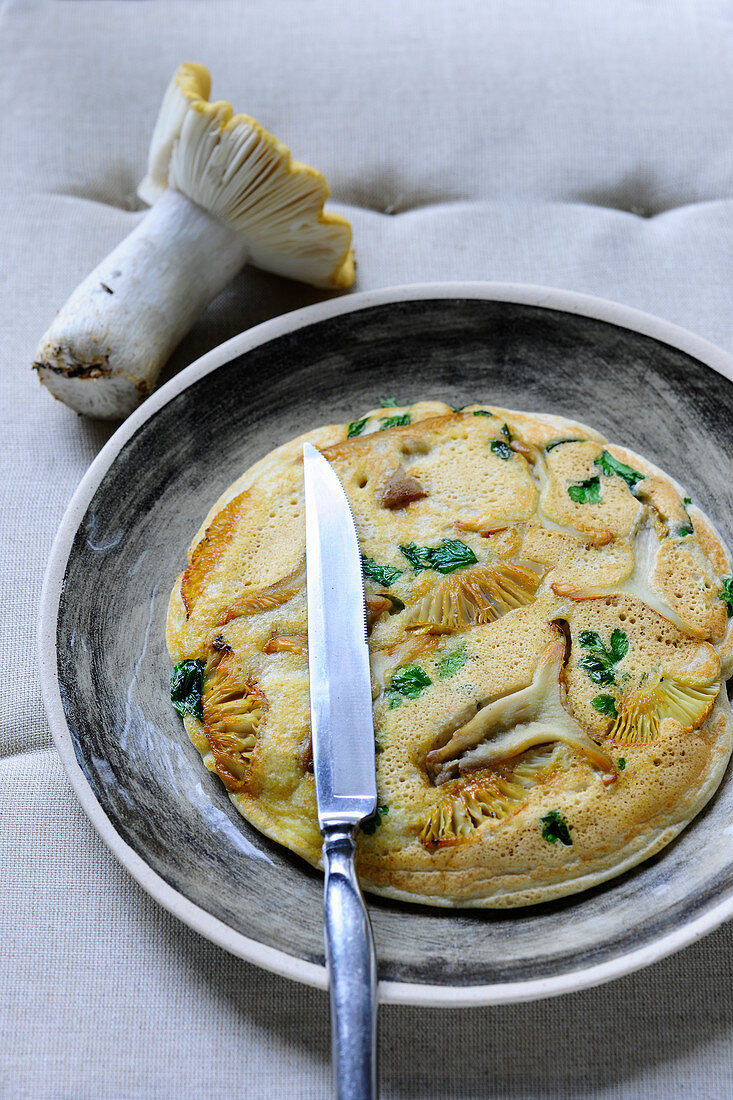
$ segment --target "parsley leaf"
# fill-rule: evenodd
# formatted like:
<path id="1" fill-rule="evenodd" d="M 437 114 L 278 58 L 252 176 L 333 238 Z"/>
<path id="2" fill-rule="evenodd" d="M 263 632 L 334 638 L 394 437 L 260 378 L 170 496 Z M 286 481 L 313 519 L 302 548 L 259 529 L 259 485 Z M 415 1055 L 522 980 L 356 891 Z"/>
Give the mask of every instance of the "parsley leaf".
<path id="1" fill-rule="evenodd" d="M 615 475 L 621 478 L 626 482 L 630 489 L 634 488 L 638 481 L 645 479 L 646 475 L 640 473 L 617 459 L 606 450 L 604 449 L 599 457 L 594 460 L 594 464 L 600 467 L 603 473 L 607 476 L 611 476 Z"/>
<path id="2" fill-rule="evenodd" d="M 431 548 L 427 547 L 419 547 L 413 542 L 406 545 L 400 545 L 399 550 L 412 566 L 415 573 L 419 573 L 424 570 L 432 567 L 431 556 Z"/>
<path id="3" fill-rule="evenodd" d="M 399 546 L 400 551 L 408 560 L 416 573 L 431 568 L 443 574 L 451 573 L 457 568 L 476 563 L 477 559 L 471 548 L 459 540 L 444 539 L 438 547 L 421 547 L 413 543 L 403 546 Z"/>
<path id="4" fill-rule="evenodd" d="M 618 714 L 616 708 L 614 696 L 607 694 L 600 694 L 591 701 L 591 704 L 596 711 L 608 717 L 617 718 Z"/>
<path id="5" fill-rule="evenodd" d="M 403 571 L 394 567 L 380 565 L 373 559 L 362 556 L 362 569 L 365 575 L 380 585 L 388 587 L 401 575 Z"/>
<path id="6" fill-rule="evenodd" d="M 628 652 L 630 643 L 627 635 L 620 628 L 616 628 L 611 632 L 610 641 L 611 650 L 615 662 L 620 661 Z"/>
<path id="7" fill-rule="evenodd" d="M 440 545 L 431 550 L 431 564 L 434 569 L 443 574 L 449 573 L 460 567 L 476 563 L 476 556 L 469 546 L 459 540 L 445 539 Z"/>
<path id="8" fill-rule="evenodd" d="M 623 771 L 624 770 L 626 766 L 626 762 L 625 758 L 619 758 L 617 763 L 618 763 L 619 770 Z"/>
<path id="9" fill-rule="evenodd" d="M 499 458 L 506 461 L 512 458 L 514 452 L 507 442 L 495 440 L 491 442 L 490 447 L 491 451 Z"/>
<path id="10" fill-rule="evenodd" d="M 432 682 L 428 675 L 419 665 L 407 665 L 394 673 L 389 687 L 386 692 L 391 708 L 397 707 L 404 699 L 416 699 Z"/>
<path id="11" fill-rule="evenodd" d="M 465 665 L 469 658 L 464 644 L 455 649 L 450 653 L 446 654 L 436 662 L 436 668 L 438 673 L 439 679 L 443 680 L 452 677 Z"/>
<path id="12" fill-rule="evenodd" d="M 494 415 L 487 410 L 479 409 L 473 411 L 473 416 L 480 416 L 491 417 Z"/>
<path id="13" fill-rule="evenodd" d="M 541 817 L 542 827 L 542 838 L 550 843 L 554 844 L 559 840 L 563 845 L 570 846 L 573 844 L 569 831 L 570 827 L 557 810 L 551 810 L 548 814 Z"/>
<path id="14" fill-rule="evenodd" d="M 201 660 L 185 660 L 174 667 L 170 679 L 170 693 L 171 701 L 176 711 L 182 716 L 188 713 L 203 721 L 203 711 L 202 698 L 205 661 Z"/>
<path id="15" fill-rule="evenodd" d="M 583 442 L 587 440 L 584 440 L 576 437 L 574 438 L 568 438 L 557 440 L 545 446 L 545 452 L 547 453 L 551 451 L 551 450 L 560 445 L 567 443 L 579 442 Z"/>
<path id="16" fill-rule="evenodd" d="M 612 632 L 610 642 L 610 649 L 606 647 L 599 635 L 593 631 L 586 630 L 580 631 L 578 638 L 580 646 L 588 651 L 578 663 L 592 681 L 600 685 L 615 685 L 615 665 L 623 659 L 629 649 L 629 639 L 623 631 L 617 628 Z"/>
<path id="17" fill-rule="evenodd" d="M 364 417 L 364 418 L 350 422 L 347 428 L 347 439 L 355 437 L 361 434 L 367 424 L 369 417 Z"/>
<path id="18" fill-rule="evenodd" d="M 723 587 L 718 593 L 719 598 L 726 603 L 728 617 L 733 616 L 733 576 L 731 576 L 722 580 Z"/>
<path id="19" fill-rule="evenodd" d="M 380 397 L 379 403 L 381 408 L 397 407 L 397 402 L 396 398 L 392 397 Z"/>
<path id="20" fill-rule="evenodd" d="M 363 821 L 360 825 L 360 830 L 369 835 L 373 835 L 378 827 L 381 823 L 383 818 L 389 811 L 389 807 L 386 805 L 379 805 L 373 815 Z"/>
<path id="21" fill-rule="evenodd" d="M 411 422 L 410 412 L 405 412 L 405 413 L 386 418 L 382 418 L 380 422 L 381 424 L 380 430 L 384 430 L 395 427 L 400 427 L 409 425 Z"/>
<path id="22" fill-rule="evenodd" d="M 568 494 L 572 500 L 578 503 L 597 503 L 601 502 L 600 479 L 597 475 L 582 482 L 568 486 L 567 490 Z"/>

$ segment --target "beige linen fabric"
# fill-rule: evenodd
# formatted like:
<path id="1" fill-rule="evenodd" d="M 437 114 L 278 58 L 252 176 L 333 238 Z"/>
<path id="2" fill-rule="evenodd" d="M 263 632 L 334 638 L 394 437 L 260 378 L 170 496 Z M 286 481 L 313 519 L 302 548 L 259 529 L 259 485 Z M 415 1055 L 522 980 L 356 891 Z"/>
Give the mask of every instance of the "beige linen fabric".
<path id="1" fill-rule="evenodd" d="M 359 289 L 429 280 L 492 279 L 546 284 L 605 296 L 658 314 L 733 350 L 733 5 L 727 1 L 419 0 L 349 3 L 334 0 L 123 0 L 0 3 L 0 346 L 2 358 L 2 694 L 0 746 L 0 961 L 0 1095 L 14 1098 L 329 1097 L 328 998 L 227 956 L 158 908 L 114 860 L 88 824 L 57 761 L 40 700 L 34 652 L 35 621 L 45 561 L 68 498 L 112 429 L 80 418 L 43 392 L 28 368 L 38 338 L 74 285 L 142 216 L 135 193 L 162 90 L 179 60 L 201 60 L 213 70 L 214 91 L 252 114 L 329 177 L 335 208 L 353 219 Z M 531 1005 L 451 1011 L 388 1007 L 381 1011 L 382 1090 L 386 1098 L 731 1097 L 731 927 L 727 926 L 670 959 L 605 987 Z M 243 328 L 326 295 L 255 271 L 245 271 L 211 306 L 170 363 L 169 374 Z"/>

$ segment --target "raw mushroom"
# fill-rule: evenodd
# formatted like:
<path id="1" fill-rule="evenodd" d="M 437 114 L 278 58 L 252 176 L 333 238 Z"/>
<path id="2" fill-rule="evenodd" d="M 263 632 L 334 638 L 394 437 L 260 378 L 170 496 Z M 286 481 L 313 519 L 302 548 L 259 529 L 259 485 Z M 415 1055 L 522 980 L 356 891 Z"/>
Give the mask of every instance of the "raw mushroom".
<path id="1" fill-rule="evenodd" d="M 208 102 L 210 78 L 204 65 L 180 65 L 166 93 L 152 137 L 147 175 L 139 187 L 139 195 L 153 207 L 127 238 L 77 287 L 40 342 L 33 367 L 53 394 L 80 412 L 109 420 L 126 416 L 150 393 L 165 362 L 206 306 L 246 263 L 316 286 L 344 288 L 353 284 L 354 272 L 350 224 L 339 215 L 323 213 L 329 187 L 320 172 L 292 160 L 288 149 L 247 115 L 234 115 L 229 102 Z"/>

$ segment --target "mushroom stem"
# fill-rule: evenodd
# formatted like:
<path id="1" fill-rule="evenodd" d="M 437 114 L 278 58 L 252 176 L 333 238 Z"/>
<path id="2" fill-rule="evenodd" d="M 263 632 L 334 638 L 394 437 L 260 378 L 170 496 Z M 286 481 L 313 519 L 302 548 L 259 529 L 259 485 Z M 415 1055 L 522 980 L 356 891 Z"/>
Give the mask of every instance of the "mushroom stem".
<path id="1" fill-rule="evenodd" d="M 152 390 L 160 370 L 206 306 L 243 267 L 248 253 L 243 236 L 180 192 L 169 188 L 130 234 L 78 286 L 42 338 L 33 364 L 42 382 L 57 397 L 81 413 L 104 419 L 115 419 L 128 415 Z"/>

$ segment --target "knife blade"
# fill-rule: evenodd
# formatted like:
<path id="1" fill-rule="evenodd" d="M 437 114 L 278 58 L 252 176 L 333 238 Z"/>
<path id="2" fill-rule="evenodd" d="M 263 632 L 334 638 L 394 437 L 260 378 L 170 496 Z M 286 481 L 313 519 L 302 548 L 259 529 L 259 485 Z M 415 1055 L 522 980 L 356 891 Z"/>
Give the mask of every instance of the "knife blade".
<path id="1" fill-rule="evenodd" d="M 306 442 L 303 447 L 305 491 L 307 607 L 312 746 L 319 825 L 323 835 L 324 893 L 324 935 L 330 992 L 334 1070 L 338 1100 L 368 1100 L 376 1095 L 376 959 L 370 922 L 355 870 L 355 831 L 358 823 L 375 812 L 377 799 L 369 653 L 366 639 L 363 576 L 357 535 L 347 497 L 333 469 L 317 449 Z"/>

